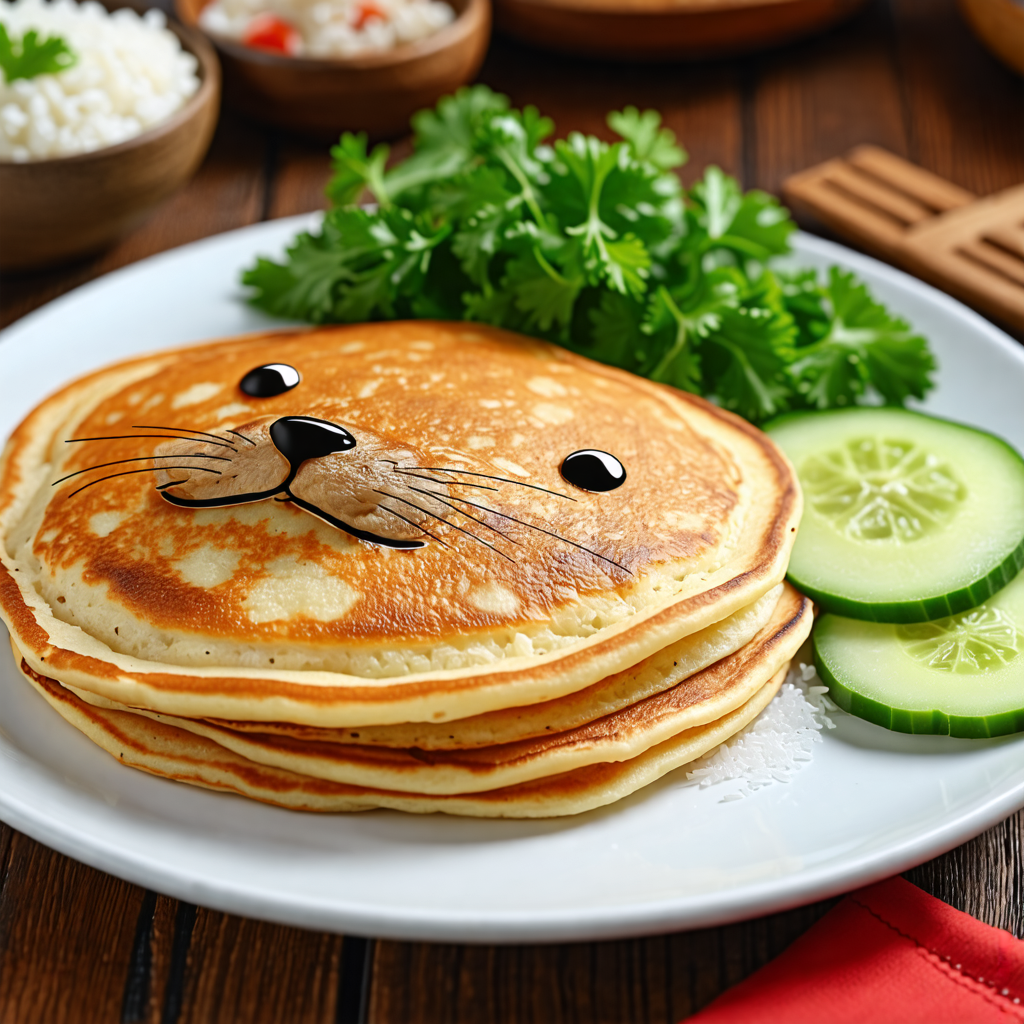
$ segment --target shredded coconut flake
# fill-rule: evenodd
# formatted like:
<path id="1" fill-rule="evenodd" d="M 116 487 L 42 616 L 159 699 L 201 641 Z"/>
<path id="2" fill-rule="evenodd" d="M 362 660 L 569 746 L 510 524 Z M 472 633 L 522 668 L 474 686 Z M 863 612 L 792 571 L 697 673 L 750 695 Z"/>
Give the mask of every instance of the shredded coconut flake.
<path id="1" fill-rule="evenodd" d="M 741 779 L 743 787 L 724 795 L 722 802 L 738 800 L 758 789 L 774 782 L 790 782 L 801 767 L 813 758 L 813 745 L 821 742 L 821 730 L 836 728 L 828 713 L 839 709 L 826 696 L 828 688 L 821 684 L 813 665 L 800 662 L 798 667 L 792 668 L 778 693 L 757 719 L 735 737 L 696 763 L 698 767 L 687 773 L 687 780 L 703 789 L 718 783 Z"/>

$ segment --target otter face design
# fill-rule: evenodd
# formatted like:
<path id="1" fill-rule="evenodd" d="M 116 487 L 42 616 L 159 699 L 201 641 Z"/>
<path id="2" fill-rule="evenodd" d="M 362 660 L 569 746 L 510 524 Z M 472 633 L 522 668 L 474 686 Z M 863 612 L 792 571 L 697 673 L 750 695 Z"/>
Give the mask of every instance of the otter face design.
<path id="1" fill-rule="evenodd" d="M 486 539 L 453 522 L 457 517 L 486 525 L 473 510 L 494 511 L 471 499 L 499 489 L 492 484 L 530 488 L 571 501 L 578 500 L 568 491 L 606 492 L 622 485 L 627 471 L 614 455 L 589 448 L 568 453 L 558 467 L 567 491 L 561 492 L 494 472 L 437 464 L 436 456 L 364 426 L 300 414 L 257 417 L 220 432 L 155 427 L 196 434 L 196 440 L 173 439 L 155 449 L 157 489 L 166 501 L 183 508 L 212 508 L 270 500 L 289 501 L 305 511 L 363 541 L 397 549 L 421 548 L 428 538 L 444 543 L 430 528 L 430 520 L 452 526 L 504 555 Z M 255 366 L 240 379 L 238 389 L 255 400 L 291 394 L 301 410 L 302 375 L 285 362 Z M 492 534 L 506 535 L 488 526 Z"/>

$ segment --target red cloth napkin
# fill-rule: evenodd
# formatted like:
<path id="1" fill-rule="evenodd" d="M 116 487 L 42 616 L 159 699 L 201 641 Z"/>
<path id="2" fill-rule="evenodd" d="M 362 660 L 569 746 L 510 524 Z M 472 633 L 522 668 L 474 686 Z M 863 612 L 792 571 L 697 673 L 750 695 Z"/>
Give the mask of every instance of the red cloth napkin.
<path id="1" fill-rule="evenodd" d="M 687 1024 L 948 1024 L 1013 1024 L 1024 1021 L 1024 943 L 1002 930 L 990 927 L 936 899 L 899 876 L 850 894 L 776 959 L 687 1020 Z"/>

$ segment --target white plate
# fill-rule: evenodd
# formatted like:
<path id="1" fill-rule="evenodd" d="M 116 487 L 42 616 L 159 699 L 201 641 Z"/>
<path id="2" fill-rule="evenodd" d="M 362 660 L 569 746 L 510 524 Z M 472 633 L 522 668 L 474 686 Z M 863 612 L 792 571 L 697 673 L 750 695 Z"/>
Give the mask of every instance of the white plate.
<path id="1" fill-rule="evenodd" d="M 980 742 L 896 735 L 844 715 L 793 783 L 772 785 L 743 800 L 720 802 L 733 783 L 701 791 L 685 784 L 683 770 L 607 809 L 564 820 L 525 822 L 406 816 L 390 811 L 335 817 L 295 813 L 154 778 L 119 765 L 55 714 L 0 657 L 0 817 L 31 836 L 79 860 L 156 890 L 217 909 L 314 928 L 396 938 L 452 941 L 519 942 L 604 938 L 710 925 L 765 913 L 847 890 L 899 871 L 963 842 L 1024 805 L 1024 737 Z M 0 346 L 0 438 L 47 393 L 70 377 L 144 350 L 258 328 L 269 321 L 242 305 L 237 274 L 258 253 L 278 253 L 304 220 L 298 218 L 253 226 L 152 258 L 87 285 L 23 319 L 3 334 Z M 927 408 L 998 432 L 1024 451 L 1024 349 L 962 305 L 889 267 L 818 239 L 799 236 L 795 260 L 805 265 L 841 264 L 857 271 L 882 299 L 930 338 L 940 362 L 940 385 Z"/>

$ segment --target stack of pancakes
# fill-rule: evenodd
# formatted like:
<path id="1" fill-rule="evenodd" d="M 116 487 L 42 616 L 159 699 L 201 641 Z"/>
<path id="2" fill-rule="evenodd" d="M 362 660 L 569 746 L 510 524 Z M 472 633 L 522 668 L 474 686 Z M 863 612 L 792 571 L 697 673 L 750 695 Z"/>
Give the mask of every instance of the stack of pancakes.
<path id="1" fill-rule="evenodd" d="M 476 325 L 416 321 L 251 336 L 122 362 L 72 384 L 37 407 L 12 436 L 0 466 L 0 606 L 22 674 L 61 715 L 122 762 L 156 774 L 297 809 L 333 811 L 386 808 L 482 816 L 536 817 L 576 813 L 615 801 L 709 751 L 747 725 L 772 698 L 811 626 L 812 606 L 783 580 L 800 515 L 800 492 L 791 466 L 762 432 L 708 403 L 547 345 Z"/>

